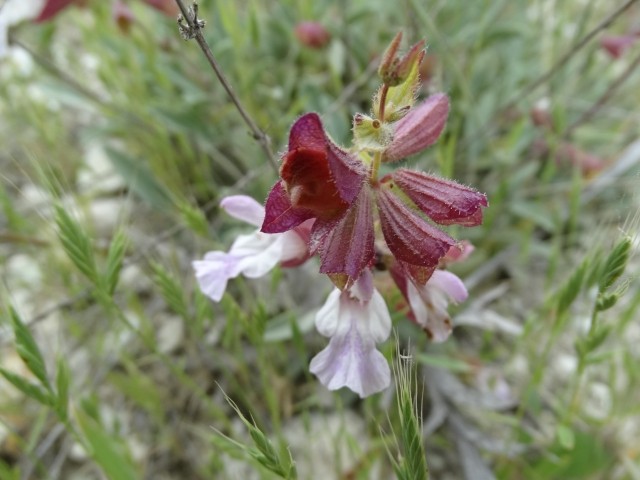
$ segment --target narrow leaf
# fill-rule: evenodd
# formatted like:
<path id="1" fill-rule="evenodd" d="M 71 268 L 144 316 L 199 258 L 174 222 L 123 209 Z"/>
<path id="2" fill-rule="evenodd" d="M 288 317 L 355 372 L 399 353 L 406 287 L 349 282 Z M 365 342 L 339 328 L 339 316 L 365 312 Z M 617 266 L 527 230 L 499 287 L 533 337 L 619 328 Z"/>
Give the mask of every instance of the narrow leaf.
<path id="1" fill-rule="evenodd" d="M 103 277 L 106 289 L 109 294 L 113 294 L 117 285 L 124 258 L 128 244 L 128 240 L 123 230 L 118 230 L 111 243 L 107 257 L 105 271 Z"/>
<path id="2" fill-rule="evenodd" d="M 6 370 L 0 366 L 0 374 L 16 388 L 29 397 L 44 405 L 53 405 L 53 400 L 50 394 L 38 386 L 30 382 L 23 377 Z"/>
<path id="3" fill-rule="evenodd" d="M 25 326 L 20 317 L 14 308 L 11 306 L 9 307 L 15 338 L 17 352 L 28 368 L 50 393 L 52 389 L 46 371 L 44 359 L 29 329 Z"/>
<path id="4" fill-rule="evenodd" d="M 61 205 L 57 204 L 55 207 L 55 214 L 54 216 L 57 228 L 57 234 L 68 257 L 74 264 L 92 283 L 97 284 L 98 278 L 92 246 L 89 237 L 81 227 L 79 223 L 73 219 Z"/>
<path id="5" fill-rule="evenodd" d="M 133 466 L 122 444 L 108 434 L 103 427 L 83 411 L 79 410 L 77 414 L 78 423 L 90 447 L 90 455 L 101 468 L 109 480 L 137 480 L 139 476 Z"/>
<path id="6" fill-rule="evenodd" d="M 70 380 L 70 376 L 68 367 L 65 361 L 60 357 L 57 364 L 56 391 L 57 391 L 56 406 L 56 410 L 62 419 L 66 419 L 68 412 L 69 388 Z"/>

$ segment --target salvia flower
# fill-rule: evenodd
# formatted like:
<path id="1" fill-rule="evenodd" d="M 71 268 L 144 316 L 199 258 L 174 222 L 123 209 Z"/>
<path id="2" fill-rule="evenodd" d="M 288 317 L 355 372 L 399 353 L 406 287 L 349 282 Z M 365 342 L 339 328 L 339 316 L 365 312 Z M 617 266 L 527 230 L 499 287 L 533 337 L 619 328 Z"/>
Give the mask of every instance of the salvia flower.
<path id="1" fill-rule="evenodd" d="M 390 383 L 390 370 L 387 360 L 376 348 L 376 344 L 383 342 L 389 337 L 391 326 L 391 318 L 384 300 L 380 293 L 373 287 L 371 271 L 366 270 L 350 289 L 342 291 L 336 288 L 330 294 L 325 304 L 316 315 L 316 327 L 321 334 L 331 338 L 329 345 L 312 359 L 310 369 L 328 389 L 332 390 L 347 387 L 363 398 L 388 387 Z"/>
<path id="2" fill-rule="evenodd" d="M 400 169 L 378 181 L 369 181 L 365 164 L 358 158 L 337 147 L 325 133 L 318 115 L 312 113 L 302 116 L 291 128 L 288 150 L 283 157 L 280 181 L 273 187 L 267 199 L 265 220 L 261 230 L 266 233 L 276 233 L 286 231 L 311 218 L 316 218 L 311 234 L 310 247 L 312 252 L 319 252 L 321 259 L 320 272 L 327 274 L 340 289 L 348 288 L 372 262 L 375 252 L 375 221 L 379 220 L 384 238 L 390 251 L 416 281 L 424 284 L 441 259 L 456 242 L 450 236 L 427 221 L 425 215 L 435 222 L 445 225 L 456 224 L 471 226 L 481 224 L 483 207 L 487 205 L 485 195 L 458 183 L 406 169 Z"/>
<path id="3" fill-rule="evenodd" d="M 600 43 L 602 48 L 613 58 L 617 59 L 621 57 L 623 53 L 640 40 L 640 31 L 623 35 L 607 35 L 603 36 Z"/>
<path id="4" fill-rule="evenodd" d="M 203 259 L 192 263 L 201 291 L 215 302 L 220 301 L 225 291 L 229 279 L 242 275 L 248 278 L 256 278 L 264 276 L 278 264 L 285 266 L 296 266 L 309 258 L 307 244 L 310 222 L 291 231 L 277 235 L 267 235 L 257 230 L 250 234 L 238 236 L 228 252 L 216 251 L 208 252 Z M 220 205 L 230 215 L 254 226 L 260 226 L 264 217 L 264 207 L 248 196 L 238 195 L 224 198 Z"/>
<path id="5" fill-rule="evenodd" d="M 373 270 L 387 270 L 404 296 L 410 317 L 433 341 L 443 341 L 451 334 L 452 322 L 447 311 L 450 302 L 463 302 L 468 294 L 460 278 L 444 269 L 448 263 L 466 257 L 471 250 L 440 228 L 452 225 L 471 227 L 482 224 L 483 208 L 488 206 L 486 195 L 449 179 L 401 167 L 378 176 L 382 162 L 389 164 L 419 153 L 435 143 L 444 129 L 449 110 L 449 98 L 440 92 L 415 105 L 424 42 L 418 42 L 402 57 L 398 54 L 401 38 L 398 34 L 384 55 L 379 71 L 383 83 L 375 95 L 371 113 L 354 116 L 354 148 L 348 149 L 338 146 L 325 131 L 319 114 L 305 113 L 293 123 L 279 171 L 279 179 L 268 194 L 264 210 L 251 203 L 251 219 L 223 205 L 231 213 L 261 227 L 257 233 L 239 237 L 228 252 L 210 252 L 202 262 L 194 262 L 201 289 L 215 300 L 221 297 L 228 279 L 238 275 L 261 276 L 278 263 L 299 262 L 317 254 L 320 261 L 319 271 L 329 277 L 336 287 L 316 316 L 316 327 L 321 334 L 330 338 L 329 345 L 312 359 L 310 369 L 329 390 L 346 387 L 364 397 L 386 388 L 390 382 L 389 364 L 375 346 L 388 338 L 391 326 L 390 315 L 382 295 L 373 287 Z"/>
<path id="6" fill-rule="evenodd" d="M 407 277 L 403 271 L 394 266 L 391 270 L 391 274 L 399 289 L 407 301 L 410 312 L 409 317 L 422 328 L 430 339 L 435 342 L 444 342 L 451 334 L 453 326 L 451 318 L 447 310 L 449 303 L 460 303 L 466 300 L 468 293 L 461 279 L 451 272 L 441 269 L 435 270 L 426 284 L 422 285 L 417 284 Z M 452 247 L 441 260 L 441 265 L 445 266 L 450 263 L 459 262 L 465 260 L 474 248 L 469 242 L 463 242 L 459 245 Z"/>

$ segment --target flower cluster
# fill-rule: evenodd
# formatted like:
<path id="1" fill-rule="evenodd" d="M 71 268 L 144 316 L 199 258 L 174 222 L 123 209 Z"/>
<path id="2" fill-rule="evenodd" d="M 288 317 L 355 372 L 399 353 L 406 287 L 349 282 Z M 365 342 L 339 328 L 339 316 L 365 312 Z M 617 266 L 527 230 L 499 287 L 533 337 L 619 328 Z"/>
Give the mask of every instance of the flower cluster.
<path id="1" fill-rule="evenodd" d="M 455 240 L 435 225 L 477 226 L 482 222 L 482 208 L 487 206 L 486 195 L 453 181 L 406 168 L 398 168 L 378 178 L 381 164 L 395 162 L 420 152 L 434 143 L 444 130 L 450 104 L 445 94 L 435 94 L 415 106 L 419 66 L 424 54 L 422 41 L 415 45 L 402 58 L 397 55 L 400 39 L 398 34 L 383 57 L 379 71 L 383 83 L 375 97 L 372 115 L 357 114 L 354 118 L 354 147 L 348 150 L 336 145 L 324 130 L 320 117 L 314 112 L 300 117 L 291 128 L 287 150 L 282 157 L 279 180 L 269 192 L 264 209 L 247 197 L 229 197 L 221 204 L 229 213 L 261 228 L 251 235 L 238 237 L 228 253 L 212 252 L 193 265 L 202 291 L 215 301 L 220 300 L 228 280 L 240 274 L 250 277 L 263 275 L 277 264 L 290 267 L 317 255 L 320 261 L 319 271 L 330 278 L 335 287 L 316 317 L 316 327 L 321 334 L 330 338 L 329 345 L 311 360 L 310 370 L 331 390 L 346 386 L 363 397 L 384 389 L 390 382 L 389 365 L 375 346 L 388 338 L 391 327 L 389 311 L 381 294 L 374 288 L 373 277 L 376 270 L 388 272 L 407 302 L 410 318 L 422 328 L 433 341 L 444 341 L 451 332 L 452 324 L 447 312 L 447 303 L 465 301 L 467 292 L 461 280 L 443 268 L 449 263 L 465 258 L 472 248 Z"/>

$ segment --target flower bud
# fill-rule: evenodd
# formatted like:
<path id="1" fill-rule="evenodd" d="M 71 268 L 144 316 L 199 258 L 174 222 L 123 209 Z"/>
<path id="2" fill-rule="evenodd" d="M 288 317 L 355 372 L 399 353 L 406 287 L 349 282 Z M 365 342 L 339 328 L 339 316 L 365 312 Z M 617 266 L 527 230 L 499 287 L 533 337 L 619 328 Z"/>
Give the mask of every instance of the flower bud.
<path id="1" fill-rule="evenodd" d="M 378 69 L 378 75 L 382 78 L 384 83 L 387 83 L 386 80 L 388 78 L 392 75 L 392 70 L 394 66 L 397 62 L 397 54 L 398 50 L 402 37 L 402 33 L 400 30 L 396 35 L 391 42 L 385 51 L 382 58 L 381 63 Z"/>
<path id="2" fill-rule="evenodd" d="M 119 28 L 123 33 L 128 33 L 131 27 L 135 20 L 134 14 L 128 6 L 120 0 L 116 0 L 112 5 L 112 16 L 114 20 Z"/>
<path id="3" fill-rule="evenodd" d="M 627 35 L 615 36 L 611 35 L 603 36 L 600 43 L 602 48 L 614 59 L 620 58 L 625 51 L 638 41 L 638 34 L 629 34 Z"/>
<path id="4" fill-rule="evenodd" d="M 397 161 L 419 152 L 433 144 L 438 138 L 444 128 L 448 114 L 449 106 L 448 97 L 444 94 L 440 93 L 431 96 L 421 104 L 414 108 L 396 123 L 393 140 L 383 154 L 383 161 L 388 162 Z"/>
<path id="5" fill-rule="evenodd" d="M 315 49 L 321 49 L 329 42 L 331 38 L 330 34 L 320 23 L 311 21 L 305 21 L 297 24 L 294 31 L 296 37 L 300 43 L 307 47 Z"/>
<path id="6" fill-rule="evenodd" d="M 157 10 L 171 17 L 175 17 L 179 12 L 179 8 L 174 0 L 144 0 L 148 5 Z"/>
<path id="7" fill-rule="evenodd" d="M 43 22 L 47 21 L 51 19 L 55 16 L 62 10 L 75 1 L 73 0 L 47 0 L 35 21 L 38 22 Z"/>

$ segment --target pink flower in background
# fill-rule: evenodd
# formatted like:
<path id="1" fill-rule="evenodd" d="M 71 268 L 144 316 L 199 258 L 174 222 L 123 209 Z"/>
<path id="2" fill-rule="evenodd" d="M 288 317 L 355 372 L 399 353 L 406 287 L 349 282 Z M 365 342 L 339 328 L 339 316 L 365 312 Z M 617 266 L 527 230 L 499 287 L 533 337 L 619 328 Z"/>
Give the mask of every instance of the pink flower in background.
<path id="1" fill-rule="evenodd" d="M 127 4 L 120 0 L 115 0 L 112 4 L 112 15 L 114 20 L 120 29 L 120 30 L 127 34 L 135 20 L 135 16 Z"/>
<path id="2" fill-rule="evenodd" d="M 275 235 L 264 234 L 257 230 L 250 234 L 238 236 L 228 252 L 216 251 L 208 252 L 203 259 L 192 263 L 201 291 L 215 302 L 220 301 L 225 291 L 228 280 L 241 275 L 250 278 L 263 277 L 277 265 L 290 266 L 299 265 L 309 258 L 307 244 L 310 221 L 291 231 Z M 238 195 L 224 198 L 220 205 L 230 215 L 257 227 L 261 225 L 264 217 L 264 207 L 248 196 Z"/>
<path id="3" fill-rule="evenodd" d="M 320 49 L 327 45 L 331 38 L 330 34 L 321 23 L 313 21 L 304 21 L 299 23 L 295 26 L 294 33 L 300 43 L 307 47 L 315 49 Z"/>
<path id="4" fill-rule="evenodd" d="M 620 58 L 624 52 L 640 39 L 640 32 L 634 32 L 634 33 L 623 35 L 607 35 L 603 36 L 600 43 L 602 48 L 613 58 Z"/>
<path id="5" fill-rule="evenodd" d="M 316 315 L 316 327 L 321 334 L 331 339 L 328 346 L 313 358 L 310 365 L 310 370 L 330 391 L 346 387 L 363 397 L 376 393 L 388 387 L 390 383 L 390 370 L 387 360 L 376 348 L 376 344 L 383 342 L 388 338 L 391 328 L 391 319 L 385 302 L 378 291 L 374 289 L 370 270 L 365 270 L 362 275 L 349 290 L 342 291 L 336 288 L 330 294 L 325 304 Z"/>
<path id="6" fill-rule="evenodd" d="M 76 1 L 77 0 L 47 0 L 35 21 L 38 22 L 44 22 L 49 20 Z"/>

